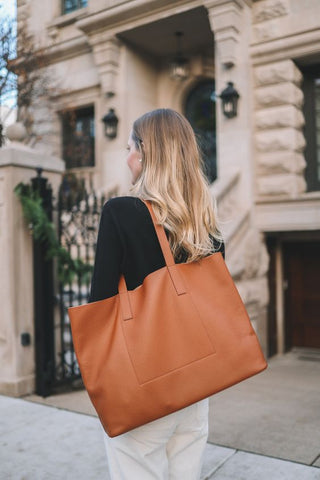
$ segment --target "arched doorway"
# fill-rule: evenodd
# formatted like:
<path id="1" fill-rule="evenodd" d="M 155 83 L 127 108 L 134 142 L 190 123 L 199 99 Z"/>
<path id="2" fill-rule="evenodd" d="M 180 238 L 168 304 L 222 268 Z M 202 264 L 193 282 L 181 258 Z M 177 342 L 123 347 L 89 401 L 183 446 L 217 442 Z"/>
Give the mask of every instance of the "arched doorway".
<path id="1" fill-rule="evenodd" d="M 210 183 L 211 183 L 217 178 L 216 155 L 216 112 L 214 96 L 215 87 L 215 83 L 213 79 L 207 79 L 196 84 L 189 93 L 185 102 L 185 115 L 194 129 L 205 164 L 205 173 Z"/>

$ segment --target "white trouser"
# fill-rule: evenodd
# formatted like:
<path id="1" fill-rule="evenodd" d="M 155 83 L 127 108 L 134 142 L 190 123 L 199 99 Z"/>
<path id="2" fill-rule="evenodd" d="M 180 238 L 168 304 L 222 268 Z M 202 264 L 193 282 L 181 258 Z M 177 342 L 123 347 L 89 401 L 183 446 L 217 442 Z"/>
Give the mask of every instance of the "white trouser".
<path id="1" fill-rule="evenodd" d="M 204 399 L 190 406 L 137 428 L 119 436 L 111 438 L 104 432 L 104 437 L 110 476 L 111 480 L 199 480 L 204 451 L 208 435 L 208 399 Z"/>

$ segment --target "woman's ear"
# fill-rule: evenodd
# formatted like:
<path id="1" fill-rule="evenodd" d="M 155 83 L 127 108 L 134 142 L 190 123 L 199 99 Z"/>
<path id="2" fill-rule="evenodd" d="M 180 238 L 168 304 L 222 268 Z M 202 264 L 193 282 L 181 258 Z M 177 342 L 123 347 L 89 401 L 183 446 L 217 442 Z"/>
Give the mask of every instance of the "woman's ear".
<path id="1" fill-rule="evenodd" d="M 142 156 L 142 160 L 144 158 L 145 150 L 144 142 L 141 140 L 139 143 L 139 147 L 140 147 L 139 149 Z"/>

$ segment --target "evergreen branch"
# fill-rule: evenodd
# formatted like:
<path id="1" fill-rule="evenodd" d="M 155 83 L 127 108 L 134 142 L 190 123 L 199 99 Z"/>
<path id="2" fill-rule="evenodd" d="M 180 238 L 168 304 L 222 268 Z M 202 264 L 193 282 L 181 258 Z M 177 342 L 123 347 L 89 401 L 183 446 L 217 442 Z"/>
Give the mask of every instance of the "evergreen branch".
<path id="1" fill-rule="evenodd" d="M 56 257 L 58 264 L 58 273 L 59 281 L 64 285 L 71 284 L 75 276 L 79 278 L 81 283 L 87 283 L 93 268 L 92 265 L 86 263 L 79 259 L 73 259 L 70 254 L 65 248 L 61 246 L 58 240 L 54 224 L 50 221 L 44 208 L 42 199 L 37 191 L 33 190 L 31 186 L 21 182 L 14 188 L 14 192 L 21 202 L 24 218 L 34 239 L 44 245 L 46 249 L 46 254 L 45 259 L 50 260 Z"/>

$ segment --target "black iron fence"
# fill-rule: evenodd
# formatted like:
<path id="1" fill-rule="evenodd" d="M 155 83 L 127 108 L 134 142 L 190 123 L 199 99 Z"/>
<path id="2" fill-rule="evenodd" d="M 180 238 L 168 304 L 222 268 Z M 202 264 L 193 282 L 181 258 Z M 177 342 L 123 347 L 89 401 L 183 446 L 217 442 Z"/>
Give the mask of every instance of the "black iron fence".
<path id="1" fill-rule="evenodd" d="M 35 354 L 36 376 L 36 393 L 45 396 L 50 393 L 50 387 L 53 383 L 55 366 L 54 351 L 54 345 L 52 332 L 54 327 L 54 297 L 53 292 L 54 288 L 53 277 L 53 260 L 47 258 L 47 243 L 40 240 L 33 240 L 33 257 L 34 279 L 34 311 L 35 333 Z M 45 178 L 41 177 L 41 169 L 38 169 L 38 175 L 31 180 L 33 190 L 37 190 L 42 200 L 42 205 L 49 219 L 52 220 L 52 191 Z"/>
<path id="2" fill-rule="evenodd" d="M 52 197 L 51 189 L 46 180 L 38 171 L 38 176 L 32 180 L 32 186 L 40 192 L 47 215 L 56 224 L 62 257 L 66 261 L 61 265 L 55 260 L 47 260 L 46 244 L 34 240 L 34 285 L 35 319 L 36 375 L 36 393 L 43 396 L 47 396 L 63 388 L 75 388 L 81 385 L 81 377 L 73 346 L 69 319 L 67 311 L 69 307 L 88 302 L 100 215 L 103 205 L 107 199 L 117 194 L 116 190 L 108 192 L 107 196 L 99 195 L 91 188 L 86 188 L 84 183 L 72 177 L 65 177 L 62 182 L 56 199 Z"/>

